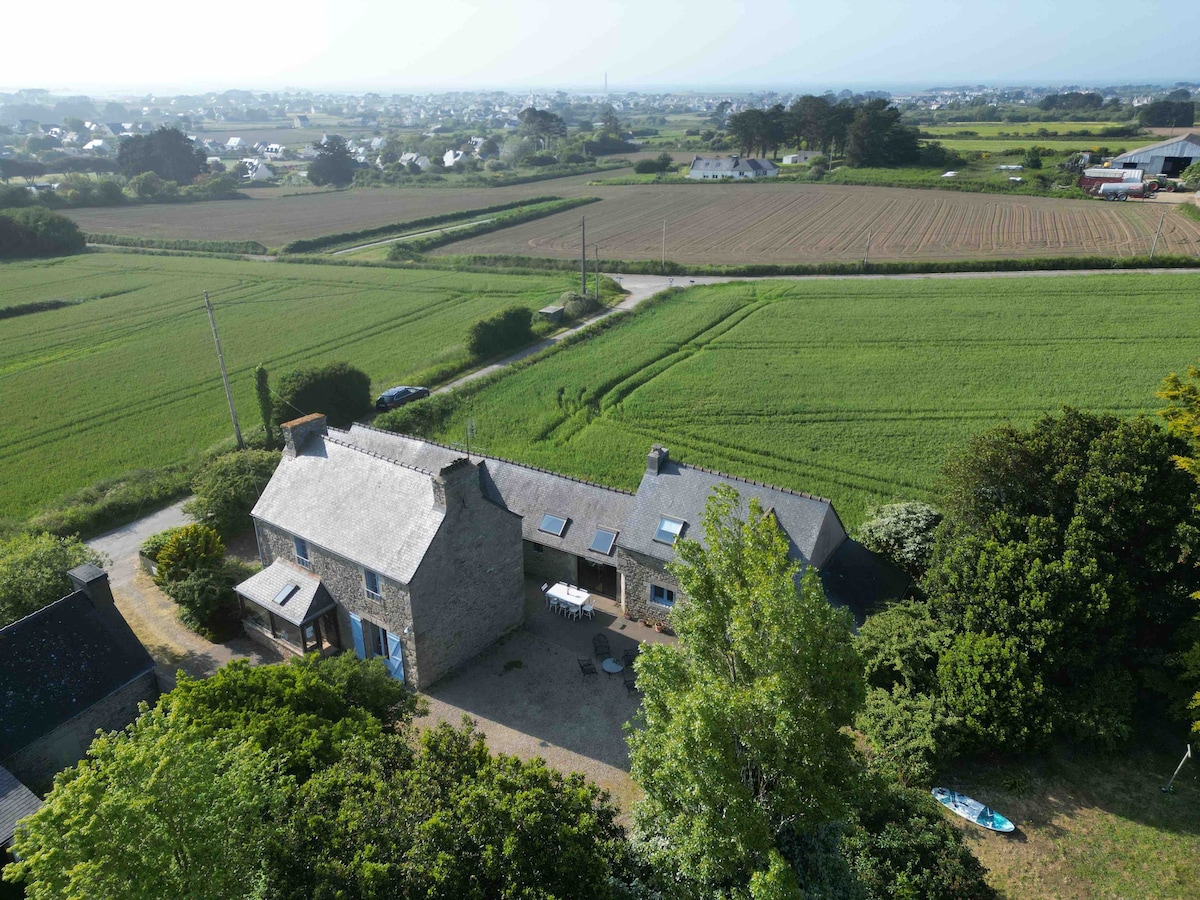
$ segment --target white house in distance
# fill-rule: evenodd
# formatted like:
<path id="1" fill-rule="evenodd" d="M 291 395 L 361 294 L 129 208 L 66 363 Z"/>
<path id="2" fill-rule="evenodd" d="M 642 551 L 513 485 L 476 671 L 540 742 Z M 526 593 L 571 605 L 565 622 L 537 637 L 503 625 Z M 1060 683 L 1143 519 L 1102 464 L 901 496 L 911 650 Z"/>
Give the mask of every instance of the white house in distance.
<path id="1" fill-rule="evenodd" d="M 806 164 L 812 159 L 821 155 L 819 151 L 805 150 L 786 155 L 781 159 L 784 165 Z"/>
<path id="2" fill-rule="evenodd" d="M 775 163 L 768 159 L 742 158 L 736 155 L 726 158 L 707 158 L 695 156 L 689 168 L 688 178 L 699 180 L 731 178 L 756 178 L 777 176 L 780 170 Z"/>

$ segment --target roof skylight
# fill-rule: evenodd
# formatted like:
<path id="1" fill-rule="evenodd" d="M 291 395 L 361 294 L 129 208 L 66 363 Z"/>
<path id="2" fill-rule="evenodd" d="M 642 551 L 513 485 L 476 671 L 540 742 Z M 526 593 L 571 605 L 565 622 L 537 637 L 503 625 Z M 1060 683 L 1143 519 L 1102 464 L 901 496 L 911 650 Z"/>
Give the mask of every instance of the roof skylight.
<path id="1" fill-rule="evenodd" d="M 594 536 L 589 549 L 596 552 L 607 555 L 611 553 L 617 536 L 617 532 L 602 527 L 598 527 Z"/>
<path id="2" fill-rule="evenodd" d="M 557 537 L 561 537 L 566 527 L 568 520 L 564 517 L 557 516 L 552 514 L 544 514 L 539 525 L 539 530 Z"/>
<path id="3" fill-rule="evenodd" d="M 654 541 L 669 545 L 673 545 L 681 534 L 685 526 L 686 522 L 665 516 L 660 518 L 660 522 L 657 530 L 654 536 Z"/>

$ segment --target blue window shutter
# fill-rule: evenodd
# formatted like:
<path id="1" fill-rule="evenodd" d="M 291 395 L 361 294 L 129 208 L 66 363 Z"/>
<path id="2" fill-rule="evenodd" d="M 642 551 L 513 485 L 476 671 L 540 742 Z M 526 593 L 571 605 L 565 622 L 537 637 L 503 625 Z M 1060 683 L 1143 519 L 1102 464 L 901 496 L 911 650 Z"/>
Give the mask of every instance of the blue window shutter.
<path id="1" fill-rule="evenodd" d="M 365 643 L 361 618 L 353 613 L 349 613 L 353 642 L 356 655 L 361 659 L 366 659 Z"/>
<path id="2" fill-rule="evenodd" d="M 397 637 L 390 632 L 387 634 L 388 652 L 387 666 L 393 677 L 403 682 L 404 680 L 404 673 L 401 643 Z"/>

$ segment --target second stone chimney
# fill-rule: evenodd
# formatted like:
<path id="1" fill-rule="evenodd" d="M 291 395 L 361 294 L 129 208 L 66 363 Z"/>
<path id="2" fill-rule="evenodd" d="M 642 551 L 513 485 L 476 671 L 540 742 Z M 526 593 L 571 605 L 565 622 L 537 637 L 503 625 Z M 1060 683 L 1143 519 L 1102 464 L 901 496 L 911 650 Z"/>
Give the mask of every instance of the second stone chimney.
<path id="1" fill-rule="evenodd" d="M 646 470 L 647 474 L 658 475 L 669 458 L 669 453 L 668 449 L 655 444 L 648 455 Z"/>
<path id="2" fill-rule="evenodd" d="M 109 581 L 108 574 L 102 569 L 92 564 L 84 564 L 68 570 L 67 575 L 75 589 L 84 593 L 89 597 L 94 608 L 99 609 L 113 606 L 114 602 Z"/>
<path id="3" fill-rule="evenodd" d="M 441 469 L 433 479 L 434 501 L 434 509 L 449 511 L 466 507 L 474 497 L 480 496 L 479 468 L 465 457 L 458 459 Z"/>
<path id="4" fill-rule="evenodd" d="M 315 413 L 281 424 L 280 429 L 283 435 L 285 445 L 283 452 L 285 457 L 294 457 L 301 453 L 305 443 L 310 436 L 314 434 L 327 435 L 327 424 L 326 415 Z"/>

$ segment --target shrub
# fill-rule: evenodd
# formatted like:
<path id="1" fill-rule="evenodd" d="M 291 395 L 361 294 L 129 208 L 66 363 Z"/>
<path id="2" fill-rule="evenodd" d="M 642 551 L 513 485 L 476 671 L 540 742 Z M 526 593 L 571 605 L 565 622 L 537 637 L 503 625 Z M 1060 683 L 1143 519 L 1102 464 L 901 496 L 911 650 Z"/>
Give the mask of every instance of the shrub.
<path id="1" fill-rule="evenodd" d="M 159 555 L 163 548 L 185 526 L 176 526 L 157 533 L 146 539 L 141 546 L 140 550 L 142 554 L 157 563 Z"/>
<path id="2" fill-rule="evenodd" d="M 457 407 L 457 403 L 453 393 L 440 393 L 382 414 L 375 419 L 375 426 L 384 430 L 421 437 L 429 437 L 439 432 L 451 418 Z"/>
<path id="3" fill-rule="evenodd" d="M 41 207 L 29 207 L 0 211 L 0 257 L 13 259 L 58 256 L 80 253 L 86 249 L 85 236 L 71 219 Z"/>
<path id="4" fill-rule="evenodd" d="M 469 354 L 477 358 L 487 358 L 528 344 L 533 339 L 531 310 L 522 306 L 513 306 L 505 309 L 493 316 L 475 323 L 469 328 L 467 346 Z"/>
<path id="5" fill-rule="evenodd" d="M 194 524 L 181 527 L 163 544 L 157 555 L 158 574 L 155 581 L 161 586 L 171 582 L 184 580 L 197 571 L 217 569 L 222 563 L 225 555 L 225 547 L 219 535 L 214 529 L 202 524 Z"/>
<path id="6" fill-rule="evenodd" d="M 185 505 L 184 511 L 220 534 L 229 537 L 250 528 L 250 512 L 274 472 L 280 457 L 280 453 L 264 450 L 242 450 L 222 455 L 209 462 L 193 479 L 191 486 L 196 498 Z"/>
<path id="7" fill-rule="evenodd" d="M 180 607 L 180 617 L 188 627 L 210 638 L 221 637 L 231 629 L 224 627 L 237 618 L 238 604 L 232 588 L 235 581 L 224 568 L 198 569 L 182 579 L 169 582 L 165 587 L 165 591 Z"/>
<path id="8" fill-rule="evenodd" d="M 905 570 L 912 578 L 919 580 L 927 566 L 932 549 L 934 532 L 942 517 L 937 510 L 925 503 L 911 501 L 882 506 L 868 510 L 867 519 L 859 529 L 857 536 L 859 541 L 869 549 L 886 557 Z"/>
<path id="9" fill-rule="evenodd" d="M 279 379 L 275 392 L 273 419 L 275 425 L 312 413 L 321 413 L 326 416 L 330 425 L 337 428 L 347 428 L 358 418 L 369 412 L 372 407 L 369 376 L 344 362 L 337 362 L 326 366 L 297 370 L 285 374 Z"/>
<path id="10" fill-rule="evenodd" d="M 76 537 L 60 537 L 44 534 L 20 534 L 0 542 L 0 628 L 62 598 L 71 592 L 72 585 L 66 573 L 70 568 L 87 563 L 103 565 L 105 561 L 103 557 L 85 545 Z"/>

